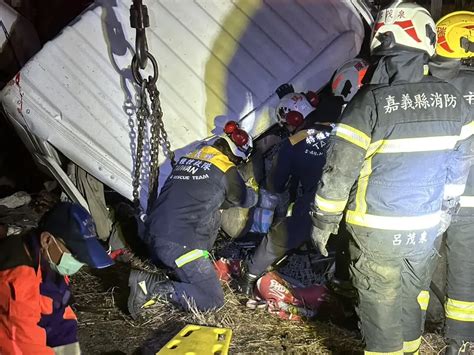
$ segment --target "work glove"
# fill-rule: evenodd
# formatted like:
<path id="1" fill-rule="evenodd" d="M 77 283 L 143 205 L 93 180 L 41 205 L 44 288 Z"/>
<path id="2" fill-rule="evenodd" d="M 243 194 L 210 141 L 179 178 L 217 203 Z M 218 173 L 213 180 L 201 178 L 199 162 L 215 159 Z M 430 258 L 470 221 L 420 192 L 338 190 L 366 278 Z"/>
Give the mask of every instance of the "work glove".
<path id="1" fill-rule="evenodd" d="M 447 211 L 442 211 L 441 214 L 440 218 L 440 222 L 438 230 L 438 236 L 443 235 L 449 227 L 449 226 L 451 223 L 452 218 L 451 214 Z"/>
<path id="2" fill-rule="evenodd" d="M 326 248 L 327 243 L 332 231 L 328 231 L 320 229 L 314 226 L 313 226 L 311 234 L 311 238 L 313 243 L 319 250 L 322 255 L 326 257 L 328 256 L 328 252 Z"/>
<path id="3" fill-rule="evenodd" d="M 459 196 L 458 198 L 454 198 L 447 200 L 443 200 L 441 211 L 440 222 L 438 231 L 438 235 L 441 235 L 445 233 L 451 223 L 452 219 L 452 216 L 456 214 L 459 210 L 460 206 L 459 201 Z"/>
<path id="4" fill-rule="evenodd" d="M 337 234 L 340 221 L 342 218 L 342 213 L 334 215 L 325 215 L 317 210 L 316 206 L 312 206 L 312 210 L 310 211 L 310 215 L 313 223 L 313 227 L 311 233 L 311 238 L 313 243 L 319 250 L 323 256 L 327 257 L 328 253 L 326 247 L 326 245 L 331 234 Z"/>
<path id="5" fill-rule="evenodd" d="M 259 189 L 259 186 L 257 182 L 254 177 L 251 177 L 245 182 L 246 186 L 251 188 L 256 192 L 258 193 Z"/>

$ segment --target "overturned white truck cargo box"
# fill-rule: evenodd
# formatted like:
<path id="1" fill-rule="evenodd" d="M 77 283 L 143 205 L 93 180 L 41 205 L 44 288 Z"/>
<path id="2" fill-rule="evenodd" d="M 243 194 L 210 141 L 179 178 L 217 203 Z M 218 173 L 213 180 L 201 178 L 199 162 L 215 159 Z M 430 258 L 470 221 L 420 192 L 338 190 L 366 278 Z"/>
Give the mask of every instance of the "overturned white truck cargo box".
<path id="1" fill-rule="evenodd" d="M 157 59 L 160 71 L 158 86 L 161 93 L 165 125 L 173 148 L 179 156 L 192 148 L 193 144 L 217 132 L 227 119 L 243 119 L 242 124 L 256 137 L 274 123 L 273 110 L 277 100 L 274 90 L 282 83 L 291 82 L 297 90 L 318 89 L 327 83 L 339 65 L 358 54 L 364 35 L 362 18 L 350 0 L 265 0 L 194 0 L 146 0 L 151 24 L 147 31 L 149 50 Z M 1 100 L 7 115 L 39 163 L 49 169 L 73 198 L 83 202 L 61 167 L 55 149 L 113 189 L 129 199 L 132 195 L 133 139 L 131 132 L 136 125 L 135 112 L 137 88 L 134 84 L 130 67 L 136 35 L 129 23 L 130 0 L 99 0 L 31 59 L 1 93 Z M 170 170 L 167 163 L 162 170 L 161 183 Z"/>

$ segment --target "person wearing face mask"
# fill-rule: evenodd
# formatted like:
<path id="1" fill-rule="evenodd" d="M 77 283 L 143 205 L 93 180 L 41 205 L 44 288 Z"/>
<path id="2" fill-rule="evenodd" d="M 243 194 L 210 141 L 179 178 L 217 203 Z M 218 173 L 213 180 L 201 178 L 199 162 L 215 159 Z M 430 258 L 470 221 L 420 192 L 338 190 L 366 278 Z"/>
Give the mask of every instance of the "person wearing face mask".
<path id="1" fill-rule="evenodd" d="M 69 304 L 71 294 L 68 277 L 76 273 L 85 265 L 98 269 L 110 266 L 114 263 L 97 239 L 94 221 L 88 212 L 78 204 L 63 202 L 56 205 L 41 218 L 37 229 L 19 236 L 11 236 L 0 239 L 0 354 L 81 354 L 77 336 L 77 319 Z"/>

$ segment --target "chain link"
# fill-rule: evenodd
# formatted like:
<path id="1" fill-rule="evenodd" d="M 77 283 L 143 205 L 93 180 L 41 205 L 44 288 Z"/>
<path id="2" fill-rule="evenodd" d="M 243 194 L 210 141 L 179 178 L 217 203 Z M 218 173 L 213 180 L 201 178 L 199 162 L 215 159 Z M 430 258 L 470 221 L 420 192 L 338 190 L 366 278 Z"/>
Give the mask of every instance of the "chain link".
<path id="1" fill-rule="evenodd" d="M 140 195 L 141 175 L 143 166 L 144 150 L 148 127 L 150 128 L 150 135 L 149 139 L 150 145 L 149 154 L 150 158 L 149 175 L 149 183 L 148 206 L 151 206 L 156 197 L 158 187 L 160 170 L 159 169 L 159 158 L 160 146 L 164 154 L 170 161 L 173 167 L 175 164 L 175 160 L 164 124 L 159 91 L 156 84 L 159 76 L 158 64 L 152 54 L 148 52 L 145 29 L 149 26 L 147 7 L 141 4 L 141 0 L 135 0 L 130 10 L 131 14 L 131 26 L 136 29 L 136 46 L 135 50 L 136 54 L 132 60 L 132 71 L 134 80 L 140 87 L 139 99 L 140 101 L 139 107 L 136 113 L 137 119 L 137 137 L 133 178 L 133 199 L 137 208 L 140 204 Z M 149 76 L 148 79 L 143 79 L 140 73 L 140 68 L 145 69 L 147 61 L 149 58 L 153 68 L 153 76 Z M 148 97 L 150 101 L 150 106 L 148 103 Z"/>
<path id="2" fill-rule="evenodd" d="M 147 82 L 145 79 L 142 83 L 139 96 L 140 104 L 138 109 L 136 113 L 137 121 L 137 137 L 133 177 L 133 196 L 134 202 L 138 207 L 139 203 L 139 198 L 140 180 L 143 156 L 143 149 L 147 118 L 150 114 L 148 106 L 146 91 L 146 86 Z"/>
<path id="3" fill-rule="evenodd" d="M 150 158 L 149 179 L 149 186 L 148 205 L 150 206 L 156 197 L 156 193 L 158 189 L 159 175 L 159 153 L 161 147 L 166 158 L 168 158 L 173 166 L 175 165 L 175 155 L 171 148 L 171 144 L 163 122 L 163 112 L 161 107 L 160 94 L 156 85 L 156 80 L 149 76 L 149 79 L 142 80 L 142 84 L 140 92 L 140 105 L 137 111 L 137 138 L 133 185 L 133 200 L 138 207 L 139 201 L 140 180 L 144 154 L 144 142 L 146 138 L 147 127 L 150 126 L 150 145 L 149 154 Z M 150 100 L 151 112 L 148 103 L 148 96 Z"/>

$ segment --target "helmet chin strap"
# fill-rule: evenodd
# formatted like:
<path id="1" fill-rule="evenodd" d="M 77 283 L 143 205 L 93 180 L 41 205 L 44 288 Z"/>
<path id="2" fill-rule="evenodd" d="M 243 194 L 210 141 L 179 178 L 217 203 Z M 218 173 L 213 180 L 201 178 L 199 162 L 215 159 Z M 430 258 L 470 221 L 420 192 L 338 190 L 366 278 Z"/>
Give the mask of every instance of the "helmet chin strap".
<path id="1" fill-rule="evenodd" d="M 474 56 L 474 42 L 471 41 L 467 38 L 466 37 L 462 37 L 461 40 L 461 48 L 462 48 L 467 52 L 473 53 Z"/>

